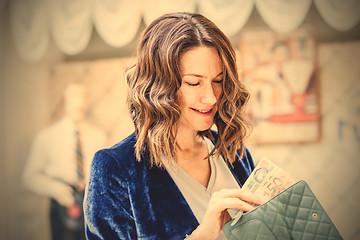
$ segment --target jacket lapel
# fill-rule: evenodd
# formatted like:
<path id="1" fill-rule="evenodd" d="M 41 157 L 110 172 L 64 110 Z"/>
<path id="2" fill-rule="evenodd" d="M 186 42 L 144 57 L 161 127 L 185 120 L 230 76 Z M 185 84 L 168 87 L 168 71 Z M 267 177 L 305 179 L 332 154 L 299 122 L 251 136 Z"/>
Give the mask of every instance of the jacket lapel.
<path id="1" fill-rule="evenodd" d="M 182 194 L 166 170 L 155 167 L 149 168 L 149 188 L 150 200 L 152 204 L 154 213 L 157 217 L 156 221 L 158 225 L 163 231 L 164 236 L 168 239 L 184 239 L 185 234 L 190 234 L 199 224 Z"/>

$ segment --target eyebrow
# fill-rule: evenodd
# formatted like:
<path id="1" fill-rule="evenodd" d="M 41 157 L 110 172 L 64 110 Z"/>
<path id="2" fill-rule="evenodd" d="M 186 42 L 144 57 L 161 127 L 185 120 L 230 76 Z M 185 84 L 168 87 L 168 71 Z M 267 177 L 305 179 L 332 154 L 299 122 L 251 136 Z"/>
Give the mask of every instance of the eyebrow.
<path id="1" fill-rule="evenodd" d="M 205 78 L 205 76 L 199 74 L 195 74 L 189 73 L 190 74 L 186 74 L 182 76 L 192 76 L 200 78 Z M 217 76 L 213 77 L 216 78 L 223 74 L 223 72 L 219 73 Z"/>

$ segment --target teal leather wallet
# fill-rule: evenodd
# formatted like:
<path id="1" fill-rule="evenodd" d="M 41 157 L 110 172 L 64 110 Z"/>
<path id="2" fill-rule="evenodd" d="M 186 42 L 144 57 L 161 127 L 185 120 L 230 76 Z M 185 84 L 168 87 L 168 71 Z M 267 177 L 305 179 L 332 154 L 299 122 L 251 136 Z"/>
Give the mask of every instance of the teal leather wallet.
<path id="1" fill-rule="evenodd" d="M 329 239 L 334 240 L 343 239 L 329 217 L 311 190 L 306 182 L 302 180 L 296 183 L 283 191 L 264 204 L 245 214 L 232 226 L 232 220 L 224 225 L 223 229 L 226 236 L 229 240 L 279 240 L 285 240 L 289 239 L 296 240 L 318 240 L 322 239 L 327 240 Z"/>

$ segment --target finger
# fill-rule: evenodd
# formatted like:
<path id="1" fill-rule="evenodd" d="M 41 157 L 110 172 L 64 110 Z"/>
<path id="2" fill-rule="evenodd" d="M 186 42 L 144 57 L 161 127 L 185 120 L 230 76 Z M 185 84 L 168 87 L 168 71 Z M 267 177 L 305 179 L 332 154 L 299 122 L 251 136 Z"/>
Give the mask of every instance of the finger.
<path id="1" fill-rule="evenodd" d="M 255 207 L 255 206 L 248 203 L 237 198 L 228 198 L 229 202 L 226 204 L 229 204 L 230 207 L 226 207 L 228 208 L 226 209 L 233 208 L 245 211 L 246 212 L 251 211 L 256 208 Z"/>
<path id="2" fill-rule="evenodd" d="M 237 209 L 245 211 L 250 211 L 254 209 L 256 207 L 252 205 L 235 197 L 236 198 L 228 198 L 216 199 L 211 202 L 211 207 L 217 212 L 221 212 L 227 209 Z"/>
<path id="3" fill-rule="evenodd" d="M 73 196 L 71 195 L 70 195 L 65 198 L 67 199 L 64 199 L 66 203 L 66 206 L 71 206 L 75 204 L 75 200 Z"/>
<path id="4" fill-rule="evenodd" d="M 66 195 L 62 196 L 63 197 L 57 199 L 57 200 L 59 203 L 60 204 L 66 207 L 68 207 L 72 206 L 75 202 L 73 198 L 71 197 L 73 196 L 67 196 Z"/>
<path id="5" fill-rule="evenodd" d="M 76 185 L 75 183 L 77 190 L 82 191 L 85 189 L 85 183 L 78 181 L 77 183 L 76 181 Z"/>
<path id="6" fill-rule="evenodd" d="M 255 205 L 260 205 L 265 203 L 265 202 L 269 200 L 263 196 L 260 196 L 250 192 L 250 191 L 245 190 L 241 190 L 238 196 L 236 197 L 238 197 L 242 200 Z"/>
<path id="7" fill-rule="evenodd" d="M 71 195 L 72 194 L 74 193 L 74 189 L 70 186 L 66 186 L 67 193 L 68 191 Z"/>
<path id="8" fill-rule="evenodd" d="M 260 205 L 266 202 L 268 199 L 264 198 L 266 197 L 256 195 L 248 191 L 241 189 L 223 189 L 213 194 L 214 197 L 225 198 L 238 198 L 242 200 L 256 205 Z"/>

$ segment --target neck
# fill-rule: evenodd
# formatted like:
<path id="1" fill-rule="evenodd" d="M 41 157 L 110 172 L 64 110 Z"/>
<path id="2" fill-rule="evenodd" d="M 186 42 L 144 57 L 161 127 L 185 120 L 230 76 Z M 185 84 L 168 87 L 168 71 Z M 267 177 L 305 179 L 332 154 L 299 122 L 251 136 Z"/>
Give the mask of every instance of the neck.
<path id="1" fill-rule="evenodd" d="M 177 133 L 176 140 L 178 146 L 178 150 L 183 151 L 190 151 L 199 147 L 200 145 L 201 147 L 202 141 L 203 139 L 198 135 L 197 131 L 191 131 L 181 130 L 179 129 Z"/>
<path id="2" fill-rule="evenodd" d="M 76 128 L 81 128 L 82 124 L 83 126 L 85 121 L 84 119 L 74 119 L 69 117 L 65 115 L 64 118 L 71 122 L 74 126 Z"/>
<path id="3" fill-rule="evenodd" d="M 203 138 L 198 135 L 197 132 L 187 131 L 184 129 L 178 131 L 176 141 L 178 146 L 176 152 L 178 165 L 182 167 L 186 172 L 201 184 L 205 187 L 207 187 L 209 181 L 211 170 L 209 161 L 207 157 L 208 153 L 207 147 Z"/>

